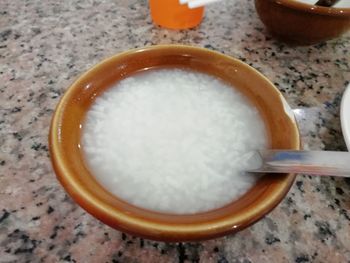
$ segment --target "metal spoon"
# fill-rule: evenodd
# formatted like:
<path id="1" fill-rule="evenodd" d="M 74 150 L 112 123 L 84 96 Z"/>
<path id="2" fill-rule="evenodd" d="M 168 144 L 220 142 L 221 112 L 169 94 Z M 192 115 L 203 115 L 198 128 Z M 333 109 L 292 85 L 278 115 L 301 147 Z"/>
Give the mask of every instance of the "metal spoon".
<path id="1" fill-rule="evenodd" d="M 330 7 L 334 5 L 341 0 L 320 0 L 316 2 L 315 5 L 327 7 Z"/>
<path id="2" fill-rule="evenodd" d="M 324 175 L 346 177 L 350 177 L 350 152 L 322 151 L 301 151 L 279 150 L 258 150 L 250 158 L 255 158 L 257 166 L 247 172 L 258 173 L 304 173 L 312 175 Z"/>

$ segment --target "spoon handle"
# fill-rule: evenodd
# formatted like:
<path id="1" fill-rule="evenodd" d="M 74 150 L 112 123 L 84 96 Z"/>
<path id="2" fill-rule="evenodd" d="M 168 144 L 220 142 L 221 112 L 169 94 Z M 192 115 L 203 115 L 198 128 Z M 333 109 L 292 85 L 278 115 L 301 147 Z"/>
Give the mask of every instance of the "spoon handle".
<path id="1" fill-rule="evenodd" d="M 345 177 L 350 177 L 350 152 L 321 151 L 301 151 L 279 150 L 259 150 L 257 153 L 261 159 L 261 165 L 259 168 L 251 170 L 248 172 L 261 173 L 303 173 L 313 175 L 325 175 Z"/>
<path id="2" fill-rule="evenodd" d="M 315 4 L 315 5 L 327 7 L 330 7 L 334 5 L 338 2 L 340 1 L 338 0 L 318 0 Z"/>

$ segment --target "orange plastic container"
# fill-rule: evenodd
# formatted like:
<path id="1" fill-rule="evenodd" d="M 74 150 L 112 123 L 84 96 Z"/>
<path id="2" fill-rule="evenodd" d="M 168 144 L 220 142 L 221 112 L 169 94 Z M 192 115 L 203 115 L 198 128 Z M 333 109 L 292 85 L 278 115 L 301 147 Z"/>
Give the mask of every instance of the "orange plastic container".
<path id="1" fill-rule="evenodd" d="M 193 9 L 189 9 L 187 5 L 181 5 L 178 0 L 149 0 L 151 16 L 155 24 L 168 28 L 173 29 L 183 29 L 192 28 L 198 25 L 201 21 L 203 17 L 204 9 L 203 7 Z"/>

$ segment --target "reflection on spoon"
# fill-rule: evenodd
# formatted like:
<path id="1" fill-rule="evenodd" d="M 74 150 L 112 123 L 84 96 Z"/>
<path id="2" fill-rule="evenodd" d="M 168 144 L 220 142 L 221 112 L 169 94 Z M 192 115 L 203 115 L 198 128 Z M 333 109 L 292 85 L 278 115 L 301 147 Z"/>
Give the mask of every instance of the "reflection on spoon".
<path id="1" fill-rule="evenodd" d="M 326 175 L 333 176 L 350 177 L 350 152 L 322 151 L 306 151 L 284 150 L 260 150 L 251 155 L 254 160 L 260 157 L 260 161 L 254 162 L 260 167 L 253 167 L 246 172 L 259 173 L 304 173 L 312 175 Z"/>

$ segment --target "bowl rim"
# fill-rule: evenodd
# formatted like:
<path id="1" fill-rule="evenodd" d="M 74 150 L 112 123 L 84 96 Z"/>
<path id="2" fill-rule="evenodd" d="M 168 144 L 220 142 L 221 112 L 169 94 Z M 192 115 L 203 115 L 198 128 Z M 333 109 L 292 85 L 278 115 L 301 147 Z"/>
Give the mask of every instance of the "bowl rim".
<path id="1" fill-rule="evenodd" d="M 274 1 L 276 4 L 284 6 L 290 8 L 305 12 L 307 12 L 320 15 L 333 16 L 346 17 L 350 17 L 350 7 L 348 8 L 341 7 L 341 8 L 335 7 L 337 8 L 331 7 L 326 7 L 313 5 L 301 2 L 297 0 L 267 0 L 270 1 Z"/>
<path id="2" fill-rule="evenodd" d="M 350 82 L 345 89 L 343 93 L 340 108 L 340 112 L 341 126 L 344 140 L 346 144 L 348 151 L 350 151 L 350 121 L 348 117 L 349 116 L 350 102 Z"/>
<path id="3" fill-rule="evenodd" d="M 285 196 L 293 184 L 296 174 L 288 174 L 284 180 L 280 183 L 278 190 L 271 194 L 269 198 L 258 204 L 247 213 L 239 216 L 225 218 L 220 221 L 211 221 L 197 224 L 176 224 L 153 222 L 134 216 L 126 214 L 116 209 L 112 210 L 110 206 L 98 199 L 93 192 L 89 191 L 79 184 L 73 175 L 65 165 L 65 161 L 60 155 L 60 123 L 62 116 L 67 104 L 75 90 L 80 88 L 79 83 L 103 65 L 114 60 L 130 54 L 151 50 L 164 49 L 182 49 L 205 52 L 231 60 L 267 81 L 271 88 L 279 95 L 281 107 L 289 118 L 293 126 L 295 133 L 295 149 L 300 149 L 300 134 L 295 117 L 290 115 L 290 109 L 286 109 L 286 102 L 280 91 L 263 75 L 257 70 L 240 60 L 218 52 L 204 48 L 186 45 L 156 45 L 132 49 L 121 53 L 116 54 L 101 61 L 86 71 L 70 85 L 60 100 L 54 112 L 51 122 L 49 136 L 49 147 L 51 160 L 56 176 L 66 191 L 77 203 L 89 213 L 106 224 L 123 231 L 155 240 L 179 241 L 202 240 L 224 235 L 230 232 L 240 230 L 256 222 L 278 205 Z M 182 238 L 189 235 L 193 236 L 189 238 Z M 242 223 L 236 225 L 237 221 Z M 169 237 L 174 234 L 174 238 Z M 144 232 L 139 233 L 140 229 Z"/>

